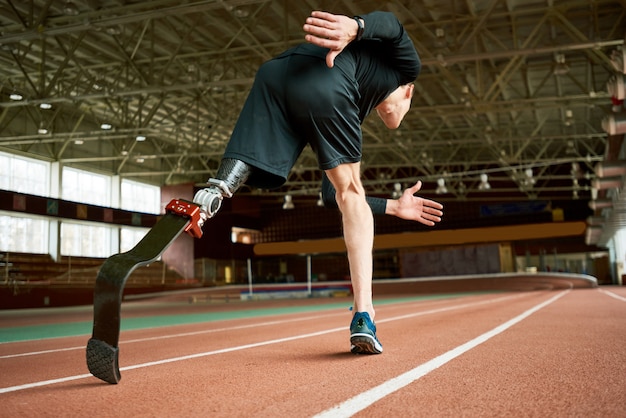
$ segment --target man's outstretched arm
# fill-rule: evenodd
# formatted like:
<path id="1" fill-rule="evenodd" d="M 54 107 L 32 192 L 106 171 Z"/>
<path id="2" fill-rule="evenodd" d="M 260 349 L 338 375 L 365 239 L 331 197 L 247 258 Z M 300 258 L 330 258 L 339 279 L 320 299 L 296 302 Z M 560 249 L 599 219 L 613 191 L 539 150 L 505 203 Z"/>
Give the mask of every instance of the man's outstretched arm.
<path id="1" fill-rule="evenodd" d="M 383 214 L 392 215 L 402 219 L 416 221 L 428 226 L 433 226 L 436 222 L 440 222 L 443 215 L 443 205 L 435 201 L 429 199 L 425 199 L 415 195 L 421 188 L 422 182 L 418 181 L 415 185 L 409 188 L 405 189 L 401 197 L 397 199 L 389 199 L 367 196 L 366 199 L 369 206 L 374 214 Z M 325 207 L 334 208 L 338 208 L 335 198 L 335 190 L 328 179 L 324 174 L 322 184 L 322 197 Z"/>

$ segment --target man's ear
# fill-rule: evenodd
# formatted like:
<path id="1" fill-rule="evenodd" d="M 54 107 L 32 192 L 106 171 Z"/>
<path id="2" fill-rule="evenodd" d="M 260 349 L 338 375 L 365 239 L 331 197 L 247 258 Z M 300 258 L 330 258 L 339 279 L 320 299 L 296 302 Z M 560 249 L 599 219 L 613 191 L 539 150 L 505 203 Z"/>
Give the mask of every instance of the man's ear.
<path id="1" fill-rule="evenodd" d="M 414 91 L 414 83 L 411 83 L 407 85 L 408 88 L 406 89 L 405 96 L 406 98 L 410 99 L 413 97 Z"/>

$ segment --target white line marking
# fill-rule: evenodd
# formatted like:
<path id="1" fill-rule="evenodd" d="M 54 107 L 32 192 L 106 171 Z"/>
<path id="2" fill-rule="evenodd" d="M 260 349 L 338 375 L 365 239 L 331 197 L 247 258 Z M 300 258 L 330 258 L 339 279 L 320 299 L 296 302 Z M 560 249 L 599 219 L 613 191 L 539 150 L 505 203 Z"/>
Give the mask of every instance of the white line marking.
<path id="1" fill-rule="evenodd" d="M 120 341 L 120 345 L 134 343 L 190 336 L 227 331 L 237 330 L 261 326 L 278 325 L 291 322 L 308 320 L 328 316 L 334 316 L 338 313 L 330 314 L 297 318 L 282 320 L 269 321 L 261 323 L 219 328 L 197 331 L 149 337 Z M 80 350 L 84 350 L 86 346 L 78 346 L 32 352 L 20 353 L 5 355 L 0 356 L 0 359 L 20 357 L 53 353 L 67 351 Z"/>
<path id="2" fill-rule="evenodd" d="M 622 301 L 625 302 L 626 302 L 626 298 L 609 291 L 607 291 L 603 289 L 599 289 L 599 291 L 609 296 Z"/>
<path id="3" fill-rule="evenodd" d="M 343 312 L 329 314 L 303 317 L 263 322 L 259 323 L 230 327 L 226 327 L 197 331 L 149 337 L 120 341 L 120 345 L 158 340 L 191 336 L 213 333 L 230 331 L 262 326 L 278 325 L 293 322 L 334 316 L 343 314 Z M 420 312 L 385 320 L 377 320 L 377 323 L 381 323 L 423 315 L 430 314 L 472 306 L 480 304 L 495 302 L 514 297 L 520 297 L 519 294 L 514 296 L 507 296 L 491 300 L 458 305 L 439 309 Z M 85 350 L 85 345 L 30 352 L 1 355 L 0 359 L 4 359 L 31 356 L 56 353 L 68 351 Z M 401 304 L 412 303 L 416 302 L 404 302 Z M 395 307 L 400 304 L 394 304 Z"/>
<path id="4" fill-rule="evenodd" d="M 342 331 L 346 331 L 346 327 L 342 327 L 334 328 L 316 332 L 254 343 L 211 351 L 149 362 L 129 366 L 121 367 L 120 371 L 130 370 L 187 360 L 231 352 L 268 345 L 282 343 Z M 479 302 L 469 303 L 440 308 L 384 319 L 376 322 L 379 323 L 388 322 L 437 313 L 493 303 L 510 299 L 522 297 L 525 294 L 518 294 L 520 295 L 506 296 Z M 15 386 L 0 388 L 0 394 L 23 390 L 75 380 L 92 377 L 91 373 L 66 377 Z M 151 340 L 158 339 L 157 336 L 141 340 Z M 274 321 L 280 324 L 281 321 Z M 207 330 L 208 333 L 213 330 Z M 173 336 L 164 336 L 168 338 Z"/>
<path id="5" fill-rule="evenodd" d="M 315 418 L 328 418 L 349 417 L 359 412 L 392 393 L 403 388 L 459 356 L 485 342 L 523 320 L 529 316 L 560 298 L 572 290 L 566 290 L 547 300 L 541 303 L 510 320 L 462 345 L 455 348 L 427 362 L 380 385 L 366 391 L 346 401 L 315 416 Z"/>

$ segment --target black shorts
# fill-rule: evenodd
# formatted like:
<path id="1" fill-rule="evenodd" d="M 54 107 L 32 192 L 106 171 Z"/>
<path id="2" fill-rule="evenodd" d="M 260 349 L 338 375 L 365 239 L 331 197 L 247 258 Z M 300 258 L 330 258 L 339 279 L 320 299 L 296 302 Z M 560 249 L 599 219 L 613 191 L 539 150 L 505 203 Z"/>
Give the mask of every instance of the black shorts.
<path id="1" fill-rule="evenodd" d="M 298 54 L 291 51 L 265 63 L 260 67 L 226 149 L 224 158 L 233 158 L 241 160 L 256 168 L 246 183 L 252 186 L 267 189 L 279 187 L 285 182 L 291 169 L 306 145 L 310 144 L 317 156 L 319 168 L 323 170 L 332 169 L 343 163 L 353 163 L 361 160 L 361 129 L 357 104 L 358 90 L 354 77 L 347 76 L 338 66 L 327 68 L 323 57 Z"/>

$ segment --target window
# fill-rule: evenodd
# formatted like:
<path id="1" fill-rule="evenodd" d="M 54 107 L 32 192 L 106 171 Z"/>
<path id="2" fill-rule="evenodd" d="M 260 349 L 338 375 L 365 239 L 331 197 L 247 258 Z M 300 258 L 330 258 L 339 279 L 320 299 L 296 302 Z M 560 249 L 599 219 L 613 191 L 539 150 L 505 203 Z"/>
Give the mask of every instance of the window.
<path id="1" fill-rule="evenodd" d="M 62 180 L 62 188 L 61 199 L 107 207 L 111 206 L 111 180 L 110 176 L 102 175 L 67 167 L 63 167 Z"/>
<path id="2" fill-rule="evenodd" d="M 16 156 L 8 154 L 0 153 L 0 189 L 41 196 L 49 196 L 50 168 L 49 163 L 33 159 Z"/>
<path id="3" fill-rule="evenodd" d="M 89 257 L 107 257 L 111 255 L 111 227 L 64 222 L 61 225 L 61 254 L 66 256 Z"/>
<path id="4" fill-rule="evenodd" d="M 48 221 L 44 219 L 15 216 L 0 215 L 0 231 L 4 231 L 0 236 L 0 251 L 20 252 L 27 253 L 45 254 L 48 253 Z"/>
<path id="5" fill-rule="evenodd" d="M 121 183 L 121 209 L 144 213 L 161 214 L 160 187 L 134 181 L 123 179 Z"/>
<path id="6" fill-rule="evenodd" d="M 125 252 L 131 249 L 146 235 L 150 228 L 128 228 L 122 227 L 120 233 L 120 252 Z"/>

